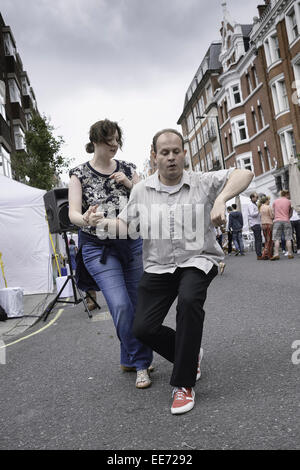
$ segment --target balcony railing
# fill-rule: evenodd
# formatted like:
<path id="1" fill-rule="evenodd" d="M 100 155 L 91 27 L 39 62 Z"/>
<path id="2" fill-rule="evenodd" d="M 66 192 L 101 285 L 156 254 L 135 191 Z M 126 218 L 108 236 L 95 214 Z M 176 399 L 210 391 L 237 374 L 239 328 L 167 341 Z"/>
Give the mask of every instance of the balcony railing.
<path id="1" fill-rule="evenodd" d="M 13 102 L 12 104 L 11 102 L 11 107 L 12 119 L 15 120 L 17 119 L 21 121 L 24 127 L 26 127 L 26 121 L 25 114 L 21 106 L 20 106 L 19 102 Z"/>

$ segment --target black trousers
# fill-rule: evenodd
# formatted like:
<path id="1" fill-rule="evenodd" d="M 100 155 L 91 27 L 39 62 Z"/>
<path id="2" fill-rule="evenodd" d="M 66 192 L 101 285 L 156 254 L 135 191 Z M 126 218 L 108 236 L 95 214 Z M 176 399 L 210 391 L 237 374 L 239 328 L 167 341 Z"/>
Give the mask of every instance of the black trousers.
<path id="1" fill-rule="evenodd" d="M 133 328 L 133 334 L 142 342 L 149 346 L 155 351 L 174 364 L 170 384 L 175 387 L 194 387 L 196 380 L 198 356 L 201 344 L 205 312 L 203 308 L 207 293 L 207 288 L 219 271 L 214 265 L 208 274 L 196 268 L 177 268 L 174 273 L 156 274 L 144 272 L 139 286 L 137 308 Z M 176 322 L 176 331 L 163 324 L 164 319 L 177 296 L 178 296 Z"/>
<path id="2" fill-rule="evenodd" d="M 251 228 L 254 234 L 255 244 L 255 251 L 257 256 L 262 256 L 262 240 L 261 229 L 261 225 L 259 224 L 257 224 L 251 227 Z"/>

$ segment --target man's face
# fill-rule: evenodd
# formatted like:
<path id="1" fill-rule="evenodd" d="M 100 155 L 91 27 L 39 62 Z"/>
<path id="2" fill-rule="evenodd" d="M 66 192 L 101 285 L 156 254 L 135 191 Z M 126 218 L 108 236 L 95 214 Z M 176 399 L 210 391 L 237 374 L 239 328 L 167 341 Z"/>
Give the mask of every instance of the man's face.
<path id="1" fill-rule="evenodd" d="M 186 151 L 182 147 L 182 142 L 179 136 L 170 132 L 160 135 L 156 142 L 157 152 L 154 156 L 158 169 L 161 182 L 167 185 L 174 185 L 180 182 L 183 172 Z"/>
<path id="2" fill-rule="evenodd" d="M 256 193 L 252 198 L 252 200 L 255 204 L 256 203 L 258 199 L 258 195 Z"/>

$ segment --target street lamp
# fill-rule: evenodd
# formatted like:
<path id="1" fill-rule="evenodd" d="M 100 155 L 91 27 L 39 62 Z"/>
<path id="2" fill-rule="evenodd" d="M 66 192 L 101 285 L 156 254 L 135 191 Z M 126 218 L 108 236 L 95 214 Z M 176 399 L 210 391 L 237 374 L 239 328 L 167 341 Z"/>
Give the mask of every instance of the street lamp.
<path id="1" fill-rule="evenodd" d="M 219 120 L 218 115 L 212 116 L 203 115 L 201 116 L 196 116 L 197 119 L 203 119 L 216 118 L 217 122 L 217 126 L 219 139 L 220 143 L 221 153 L 222 159 L 223 169 L 225 169 L 225 165 L 224 154 L 223 148 L 220 131 Z"/>

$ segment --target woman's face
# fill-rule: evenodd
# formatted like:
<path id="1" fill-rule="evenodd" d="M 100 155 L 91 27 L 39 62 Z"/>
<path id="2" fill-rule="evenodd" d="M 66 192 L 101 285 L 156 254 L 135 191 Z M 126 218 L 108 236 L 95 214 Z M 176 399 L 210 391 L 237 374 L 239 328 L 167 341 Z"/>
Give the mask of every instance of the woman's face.
<path id="1" fill-rule="evenodd" d="M 102 142 L 100 143 L 94 143 L 95 149 L 95 153 L 97 152 L 98 153 L 102 156 L 113 158 L 116 154 L 119 148 L 119 135 L 117 130 L 116 130 L 114 135 L 111 136 L 111 138 L 107 139 L 107 143 Z"/>

